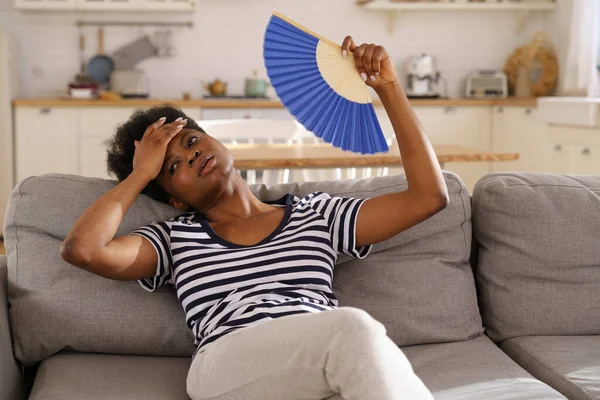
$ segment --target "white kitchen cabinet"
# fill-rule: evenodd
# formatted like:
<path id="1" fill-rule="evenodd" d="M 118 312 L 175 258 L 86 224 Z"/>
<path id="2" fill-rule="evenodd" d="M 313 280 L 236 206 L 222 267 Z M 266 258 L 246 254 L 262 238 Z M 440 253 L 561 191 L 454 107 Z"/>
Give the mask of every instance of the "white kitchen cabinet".
<path id="1" fill-rule="evenodd" d="M 530 107 L 507 107 L 497 106 L 492 109 L 492 151 L 503 153 L 519 153 L 519 159 L 514 161 L 498 162 L 491 163 L 493 172 L 508 171 L 532 171 L 541 172 L 545 171 L 545 156 L 549 153 L 540 148 L 547 140 L 547 125 L 539 119 L 538 110 Z"/>
<path id="2" fill-rule="evenodd" d="M 548 139 L 546 143 L 546 164 L 545 171 L 550 173 L 584 175 L 600 175 L 600 129 L 595 129 L 548 125 Z"/>
<path id="3" fill-rule="evenodd" d="M 51 173 L 78 174 L 78 140 L 77 109 L 71 107 L 65 108 L 35 107 L 20 107 L 15 110 L 15 148 L 16 177 L 17 182 L 29 176 Z"/>
<path id="4" fill-rule="evenodd" d="M 470 107 L 466 106 L 456 107 L 418 106 L 413 108 L 425 130 L 430 141 L 433 145 L 442 144 L 463 146 L 483 151 L 491 151 L 491 115 L 489 107 Z M 490 162 L 449 162 L 444 164 L 443 168 L 460 176 L 470 191 L 479 179 L 490 171 Z M 377 112 L 385 136 L 393 135 L 393 130 L 384 109 L 378 107 Z"/>

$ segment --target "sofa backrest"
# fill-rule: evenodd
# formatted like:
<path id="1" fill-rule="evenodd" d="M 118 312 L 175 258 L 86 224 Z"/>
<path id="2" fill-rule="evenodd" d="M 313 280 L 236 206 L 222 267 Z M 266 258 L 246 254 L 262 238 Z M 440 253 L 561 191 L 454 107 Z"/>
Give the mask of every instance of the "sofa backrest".
<path id="1" fill-rule="evenodd" d="M 482 315 L 488 335 L 496 341 L 523 335 L 583 335 L 600 334 L 600 177 L 584 176 L 570 176 L 536 173 L 494 173 L 482 178 L 475 186 L 473 196 L 473 216 L 474 240 L 479 243 L 476 277 Z"/>
<path id="2" fill-rule="evenodd" d="M 72 266 L 60 259 L 59 248 L 71 226 L 87 207 L 115 185 L 115 181 L 69 175 L 49 174 L 22 180 L 14 189 L 9 202 L 5 231 L 9 271 L 9 290 L 10 312 L 16 356 L 25 366 L 37 362 L 61 350 L 148 355 L 189 356 L 193 353 L 193 336 L 185 324 L 184 315 L 172 287 L 163 288 L 154 293 L 147 292 L 135 282 L 110 281 Z M 352 260 L 347 257 L 339 257 L 334 276 L 334 290 L 342 306 L 353 306 L 365 309 L 386 326 L 390 337 L 400 345 L 465 340 L 482 332 L 472 272 L 468 262 L 471 245 L 471 214 L 469 194 L 460 179 L 452 173 L 444 173 L 450 194 L 450 205 L 437 215 L 389 240 L 376 245 L 371 254 L 365 260 Z M 408 188 L 402 175 L 350 181 L 310 182 L 269 187 L 253 185 L 252 190 L 262 200 L 273 200 L 288 192 L 300 196 L 316 191 L 324 191 L 334 195 L 367 198 Z M 125 235 L 142 225 L 180 215 L 181 211 L 141 194 L 126 215 L 116 235 Z"/>

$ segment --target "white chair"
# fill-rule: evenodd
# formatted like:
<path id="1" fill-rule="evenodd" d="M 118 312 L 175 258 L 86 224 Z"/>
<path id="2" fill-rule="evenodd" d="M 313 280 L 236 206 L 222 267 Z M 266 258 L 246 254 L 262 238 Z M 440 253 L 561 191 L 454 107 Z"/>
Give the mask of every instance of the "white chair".
<path id="1" fill-rule="evenodd" d="M 370 178 L 373 174 L 373 168 L 369 167 L 358 168 L 353 167 L 349 168 L 321 169 L 306 169 L 302 171 L 302 178 L 304 181 L 327 180 L 354 179 L 357 178 Z M 294 143 L 325 143 L 323 140 L 304 128 L 301 124 L 296 121 L 298 128 L 294 138 Z M 381 168 L 377 168 L 375 172 L 377 176 L 386 176 L 390 170 L 387 166 Z M 391 146 L 395 138 L 387 137 L 386 140 L 388 146 Z M 393 172 L 403 171 L 402 168 L 392 168 Z M 360 176 L 357 175 L 360 171 Z"/>
<path id="2" fill-rule="evenodd" d="M 225 144 L 237 145 L 245 143 L 252 144 L 274 144 L 283 143 L 293 145 L 293 138 L 298 128 L 297 122 L 293 119 L 287 120 L 251 119 L 227 119 L 225 120 L 202 120 L 196 121 L 201 128 L 205 130 L 208 134 Z M 265 170 L 260 174 L 260 179 L 257 179 L 257 170 L 246 170 L 246 179 L 248 183 L 253 184 L 260 182 L 268 185 L 272 185 L 278 183 L 289 183 L 290 171 L 286 170 Z"/>

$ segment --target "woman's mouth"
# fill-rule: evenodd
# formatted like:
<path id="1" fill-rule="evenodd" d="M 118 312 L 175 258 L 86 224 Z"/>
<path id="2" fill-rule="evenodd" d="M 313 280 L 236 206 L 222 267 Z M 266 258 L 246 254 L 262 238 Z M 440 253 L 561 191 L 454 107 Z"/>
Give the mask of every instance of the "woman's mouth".
<path id="1" fill-rule="evenodd" d="M 201 165 L 199 173 L 200 176 L 205 176 L 209 174 L 212 170 L 215 164 L 215 160 L 214 156 L 209 156 L 209 158 L 208 156 L 202 165 Z"/>

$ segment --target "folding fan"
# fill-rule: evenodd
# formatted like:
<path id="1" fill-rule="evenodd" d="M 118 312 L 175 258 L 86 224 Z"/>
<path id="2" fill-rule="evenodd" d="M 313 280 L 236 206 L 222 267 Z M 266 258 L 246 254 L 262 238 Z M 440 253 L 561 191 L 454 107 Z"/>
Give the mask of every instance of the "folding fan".
<path id="1" fill-rule="evenodd" d="M 267 73 L 272 85 L 283 104 L 290 112 L 306 129 L 327 142 L 344 150 L 365 154 L 372 154 L 390 151 L 377 118 L 367 86 L 361 78 L 357 70 L 351 52 L 345 60 L 339 45 L 312 32 L 279 13 L 273 13 L 267 27 L 264 40 L 264 56 Z"/>

